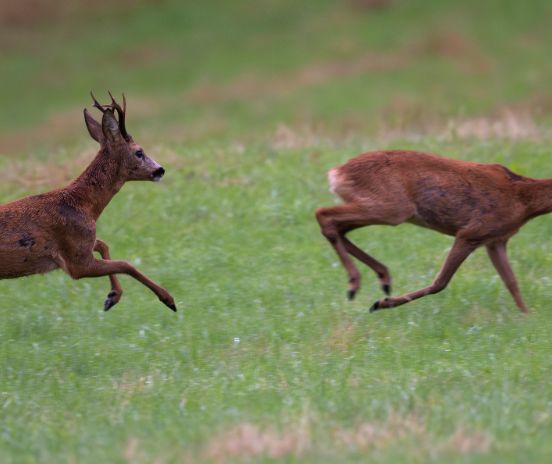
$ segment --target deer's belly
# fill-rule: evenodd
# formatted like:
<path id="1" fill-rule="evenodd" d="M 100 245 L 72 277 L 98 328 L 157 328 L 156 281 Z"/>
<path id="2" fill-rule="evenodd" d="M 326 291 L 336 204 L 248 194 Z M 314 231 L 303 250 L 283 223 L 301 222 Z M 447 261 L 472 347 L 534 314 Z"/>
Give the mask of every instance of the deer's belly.
<path id="1" fill-rule="evenodd" d="M 406 222 L 422 227 L 430 229 L 435 230 L 446 235 L 455 236 L 459 229 L 454 223 L 440 220 L 432 217 L 422 216 L 417 214 L 412 217 L 406 221 Z"/>
<path id="2" fill-rule="evenodd" d="M 41 257 L 34 257 L 24 253 L 14 253 L 7 255 L 0 253 L 0 279 L 14 278 L 37 274 L 46 273 L 58 268 L 58 266 L 51 258 Z"/>

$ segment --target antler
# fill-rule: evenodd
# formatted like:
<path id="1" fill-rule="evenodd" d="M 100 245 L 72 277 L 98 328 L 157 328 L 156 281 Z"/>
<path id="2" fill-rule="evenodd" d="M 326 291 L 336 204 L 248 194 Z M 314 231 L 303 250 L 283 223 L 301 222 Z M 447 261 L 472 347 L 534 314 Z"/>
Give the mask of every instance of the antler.
<path id="1" fill-rule="evenodd" d="M 123 107 L 121 107 L 116 101 L 110 91 L 108 91 L 112 101 L 111 104 L 105 105 L 100 104 L 95 97 L 91 91 L 90 94 L 94 102 L 93 106 L 99 110 L 103 113 L 109 110 L 113 113 L 117 111 L 119 128 L 122 136 L 128 141 L 130 137 L 126 130 L 125 122 L 126 108 L 126 98 L 123 92 Z"/>
<path id="2" fill-rule="evenodd" d="M 120 106 L 115 100 L 112 94 L 108 91 L 109 94 L 112 100 L 111 107 L 118 113 L 120 131 L 124 138 L 128 140 L 129 136 L 126 130 L 125 124 L 126 104 L 126 98 L 123 92 L 123 99 L 123 107 Z"/>
<path id="3" fill-rule="evenodd" d="M 105 113 L 106 109 L 104 109 L 104 106 L 108 107 L 111 105 L 101 105 L 97 100 L 91 90 L 90 94 L 94 102 L 93 106 L 99 110 L 103 113 Z"/>

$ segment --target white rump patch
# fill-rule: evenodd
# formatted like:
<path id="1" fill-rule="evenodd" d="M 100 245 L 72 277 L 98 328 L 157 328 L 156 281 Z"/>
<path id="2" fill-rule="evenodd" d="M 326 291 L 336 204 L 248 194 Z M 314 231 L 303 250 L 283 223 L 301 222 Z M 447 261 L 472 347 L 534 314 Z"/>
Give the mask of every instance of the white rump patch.
<path id="1" fill-rule="evenodd" d="M 338 171 L 336 168 L 332 169 L 328 172 L 329 191 L 332 193 L 337 194 L 337 189 L 339 181 L 338 176 Z"/>

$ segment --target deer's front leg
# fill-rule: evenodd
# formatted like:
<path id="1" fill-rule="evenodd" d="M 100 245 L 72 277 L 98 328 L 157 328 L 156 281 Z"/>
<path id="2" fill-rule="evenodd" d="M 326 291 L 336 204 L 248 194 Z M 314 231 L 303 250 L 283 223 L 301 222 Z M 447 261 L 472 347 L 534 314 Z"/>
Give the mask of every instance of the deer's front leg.
<path id="1" fill-rule="evenodd" d="M 516 278 L 510 266 L 507 255 L 506 248 L 506 242 L 498 242 L 487 246 L 487 252 L 492 262 L 504 283 L 514 299 L 519 309 L 524 313 L 528 313 L 529 311 L 521 296 L 518 286 Z"/>
<path id="2" fill-rule="evenodd" d="M 106 299 L 104 303 L 104 310 L 107 311 L 116 304 L 120 301 L 123 291 L 118 279 L 115 275 L 108 275 L 111 283 L 111 290 L 108 294 Z M 104 260 L 111 260 L 108 247 L 106 243 L 101 240 L 96 239 L 93 250 L 99 253 Z"/>
<path id="3" fill-rule="evenodd" d="M 176 312 L 176 308 L 174 300 L 167 290 L 161 287 L 153 281 L 140 272 L 129 263 L 121 260 L 98 260 L 92 257 L 84 263 L 73 263 L 65 260 L 63 268 L 74 278 L 77 279 L 88 277 L 93 277 L 110 276 L 116 274 L 125 274 L 129 275 L 137 280 L 154 292 L 162 302 L 172 310 Z"/>
<path id="4" fill-rule="evenodd" d="M 478 247 L 461 238 L 457 238 L 454 243 L 441 269 L 433 283 L 426 287 L 400 296 L 383 299 L 375 302 L 370 309 L 371 312 L 385 308 L 395 307 L 430 294 L 434 294 L 439 292 L 445 288 L 450 281 L 452 277 L 459 267 L 470 254 Z"/>

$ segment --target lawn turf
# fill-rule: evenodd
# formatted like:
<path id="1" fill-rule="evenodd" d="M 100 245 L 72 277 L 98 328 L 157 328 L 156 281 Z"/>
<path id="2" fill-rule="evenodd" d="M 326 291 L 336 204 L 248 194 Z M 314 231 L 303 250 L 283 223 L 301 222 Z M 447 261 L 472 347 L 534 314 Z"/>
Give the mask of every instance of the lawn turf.
<path id="1" fill-rule="evenodd" d="M 460 159 L 502 163 L 522 175 L 550 178 L 551 62 L 547 59 L 552 31 L 547 25 L 552 11 L 547 1 L 520 2 L 397 2 L 382 10 L 354 10 L 348 2 L 229 2 L 142 2 L 139 6 L 81 12 L 67 25 L 62 13 L 29 27 L 0 33 L 2 75 L 0 125 L 1 202 L 61 185 L 81 171 L 97 149 L 87 137 L 80 111 L 91 104 L 86 92 L 108 89 L 128 94 L 128 130 L 168 171 L 161 184 L 130 183 L 115 197 L 98 222 L 98 236 L 109 244 L 113 258 L 127 259 L 174 294 L 179 312 L 173 315 L 145 287 L 123 275 L 124 298 L 108 314 L 101 310 L 109 287 L 107 278 L 73 281 L 61 272 L 0 282 L 0 462 L 45 462 L 361 462 L 549 462 L 552 452 L 552 356 L 550 300 L 552 296 L 551 219 L 543 216 L 526 225 L 510 244 L 511 262 L 532 315 L 522 316 L 482 250 L 469 257 L 445 291 L 399 308 L 370 315 L 367 308 L 382 295 L 373 272 L 362 266 L 362 288 L 354 303 L 346 300 L 346 275 L 314 221 L 314 209 L 337 201 L 327 192 L 326 170 L 356 154 L 378 148 L 421 149 Z M 395 294 L 429 284 L 444 259 L 453 239 L 405 224 L 397 228 L 371 227 L 351 233 L 352 239 L 391 268 Z"/>

